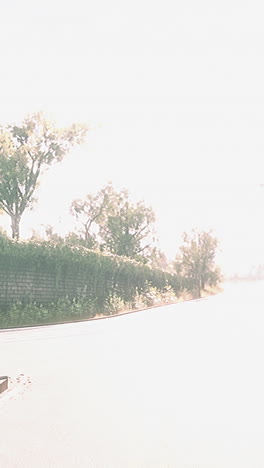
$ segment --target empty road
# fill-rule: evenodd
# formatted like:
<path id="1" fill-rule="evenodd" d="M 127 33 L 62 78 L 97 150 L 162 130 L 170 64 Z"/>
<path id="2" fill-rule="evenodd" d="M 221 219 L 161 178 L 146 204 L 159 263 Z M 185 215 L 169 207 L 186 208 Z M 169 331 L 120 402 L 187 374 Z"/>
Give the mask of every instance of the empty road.
<path id="1" fill-rule="evenodd" d="M 0 468 L 7 468 L 209 468 L 264 468 L 264 462 L 264 282 L 227 285 L 225 292 L 208 299 L 177 304 L 104 320 L 33 328 L 0 332 L 0 375 L 9 375 L 12 379 L 9 391 L 0 395 Z"/>

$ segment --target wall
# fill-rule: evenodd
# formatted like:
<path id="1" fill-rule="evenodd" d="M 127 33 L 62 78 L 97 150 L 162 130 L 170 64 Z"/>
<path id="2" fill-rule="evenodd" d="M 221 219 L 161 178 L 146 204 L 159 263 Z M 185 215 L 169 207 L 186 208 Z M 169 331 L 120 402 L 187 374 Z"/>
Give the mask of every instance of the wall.
<path id="1" fill-rule="evenodd" d="M 67 298 L 71 299 L 84 297 L 93 304 L 95 310 L 103 310 L 108 301 L 114 297 L 118 297 L 125 303 L 131 303 L 137 292 L 141 294 L 148 290 L 149 286 L 154 287 L 161 291 L 168 285 L 171 285 L 175 292 L 180 292 L 181 286 L 176 276 L 158 270 L 154 270 L 145 265 L 139 264 L 121 257 L 105 255 L 82 248 L 72 248 L 68 246 L 48 243 L 16 243 L 8 239 L 0 239 L 0 309 L 4 310 L 13 303 L 18 302 L 28 303 L 33 302 L 43 305 L 54 302 L 61 298 Z"/>
<path id="2" fill-rule="evenodd" d="M 73 275 L 67 275 L 60 279 L 56 278 L 56 272 L 35 271 L 30 269 L 16 270 L 1 270 L 0 266 L 0 307 L 4 307 L 16 302 L 28 302 L 30 301 L 43 304 L 50 303 L 67 296 L 72 299 L 78 295 L 86 286 L 84 277 Z"/>

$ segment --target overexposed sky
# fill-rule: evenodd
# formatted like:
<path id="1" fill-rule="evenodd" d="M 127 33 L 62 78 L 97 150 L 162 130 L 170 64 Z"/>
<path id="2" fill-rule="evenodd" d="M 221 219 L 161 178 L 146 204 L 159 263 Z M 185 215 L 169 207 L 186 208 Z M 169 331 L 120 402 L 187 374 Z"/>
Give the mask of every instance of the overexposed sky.
<path id="1" fill-rule="evenodd" d="M 144 199 L 156 212 L 160 246 L 170 257 L 174 257 L 182 232 L 193 227 L 212 228 L 221 241 L 222 251 L 220 259 L 224 269 L 231 271 L 247 270 L 250 265 L 264 260 L 262 215 L 264 204 L 264 192 L 257 187 L 263 179 L 264 165 L 263 129 L 264 125 L 264 53 L 263 8 L 260 1 L 175 1 L 151 2 L 146 0 L 127 2 L 119 0 L 107 1 L 10 1 L 1 5 L 0 32 L 1 56 L 0 123 L 12 122 L 40 109 L 60 125 L 81 121 L 90 123 L 93 128 L 84 146 L 77 149 L 60 164 L 45 174 L 38 194 L 39 202 L 33 211 L 24 214 L 21 226 L 23 236 L 28 235 L 30 228 L 38 229 L 41 224 L 54 224 L 60 231 L 67 230 L 70 223 L 68 208 L 73 199 L 95 191 L 111 179 L 117 188 L 127 187 L 134 199 Z M 2 217 L 2 224 L 10 223 Z"/>

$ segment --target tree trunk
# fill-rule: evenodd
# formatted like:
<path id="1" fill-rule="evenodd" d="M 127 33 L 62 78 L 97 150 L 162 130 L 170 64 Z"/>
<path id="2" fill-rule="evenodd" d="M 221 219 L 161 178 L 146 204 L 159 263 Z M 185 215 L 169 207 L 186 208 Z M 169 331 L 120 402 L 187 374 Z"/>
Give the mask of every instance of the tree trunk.
<path id="1" fill-rule="evenodd" d="M 11 223 L 12 235 L 12 239 L 19 240 L 19 232 L 20 218 L 21 220 L 20 216 L 16 215 L 12 215 L 14 216 L 11 216 Z"/>

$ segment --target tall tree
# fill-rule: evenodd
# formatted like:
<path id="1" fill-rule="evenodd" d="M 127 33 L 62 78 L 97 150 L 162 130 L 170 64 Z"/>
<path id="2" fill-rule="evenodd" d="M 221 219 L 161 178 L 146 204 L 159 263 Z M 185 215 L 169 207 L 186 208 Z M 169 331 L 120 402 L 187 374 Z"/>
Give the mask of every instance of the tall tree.
<path id="1" fill-rule="evenodd" d="M 88 131 L 87 125 L 75 124 L 67 128 L 61 129 L 55 128 L 53 124 L 45 118 L 42 113 L 37 113 L 25 118 L 20 124 L 0 127 L 0 207 L 11 217 L 12 238 L 19 239 L 19 228 L 22 215 L 26 209 L 32 207 L 35 201 L 33 196 L 41 175 L 51 164 L 62 160 L 64 156 L 68 153 L 73 145 L 82 143 Z"/>
<path id="2" fill-rule="evenodd" d="M 81 225 L 81 233 L 83 241 L 88 248 L 93 248 L 99 243 L 98 235 L 99 227 L 105 224 L 107 216 L 111 214 L 116 203 L 116 194 L 111 183 L 109 183 L 94 195 L 88 194 L 84 200 L 80 199 L 77 199 L 73 201 L 70 207 L 70 212 Z"/>
<path id="3" fill-rule="evenodd" d="M 153 239 L 153 225 L 155 217 L 152 209 L 145 206 L 143 202 L 132 204 L 129 199 L 129 194 L 125 189 L 117 193 L 111 183 L 104 187 L 95 195 L 87 195 L 86 200 L 75 200 L 71 206 L 71 212 L 82 225 L 83 233 L 87 241 L 97 239 L 102 249 L 121 256 L 126 256 L 132 258 L 142 259 L 152 243 Z"/>
<path id="4" fill-rule="evenodd" d="M 201 297 L 201 292 L 204 291 L 207 286 L 215 286 L 220 280 L 220 272 L 218 268 L 215 264 L 215 258 L 218 241 L 216 237 L 212 236 L 211 232 L 192 230 L 191 234 L 183 233 L 183 240 L 184 244 L 179 248 L 179 254 L 176 256 L 175 267 L 177 274 L 183 277 L 187 285 L 187 289 L 197 297 Z"/>
<path id="5" fill-rule="evenodd" d="M 115 254 L 132 258 L 139 260 L 144 260 L 145 256 L 149 252 L 154 240 L 154 234 L 153 225 L 155 220 L 155 216 L 152 208 L 146 206 L 142 201 L 134 204 L 130 202 L 127 190 L 116 194 L 116 204 L 111 206 L 112 212 L 107 217 L 106 222 L 100 226 L 100 235 L 103 242 L 103 247 Z"/>

